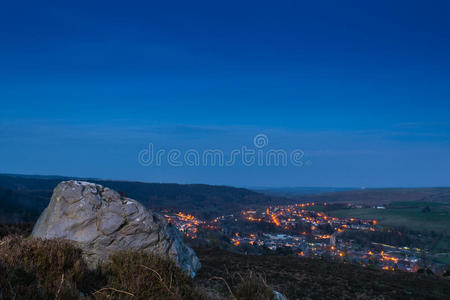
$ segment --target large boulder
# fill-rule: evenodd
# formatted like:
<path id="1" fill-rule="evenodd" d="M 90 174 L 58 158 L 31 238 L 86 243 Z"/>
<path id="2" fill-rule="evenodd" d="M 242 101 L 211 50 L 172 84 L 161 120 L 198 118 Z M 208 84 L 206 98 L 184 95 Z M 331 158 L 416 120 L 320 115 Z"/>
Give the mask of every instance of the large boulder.
<path id="1" fill-rule="evenodd" d="M 121 196 L 115 191 L 97 184 L 72 180 L 62 182 L 55 188 L 50 203 L 44 211 L 33 228 L 32 237 L 45 239 L 60 238 L 70 240 L 82 248 L 88 265 L 93 268 L 103 262 L 107 262 L 113 252 L 121 250 L 130 250 L 147 251 L 167 257 L 175 261 L 178 266 L 193 277 L 201 266 L 198 258 L 193 250 L 185 244 L 179 232 L 173 225 L 169 224 L 163 216 L 148 210 L 135 200 Z"/>

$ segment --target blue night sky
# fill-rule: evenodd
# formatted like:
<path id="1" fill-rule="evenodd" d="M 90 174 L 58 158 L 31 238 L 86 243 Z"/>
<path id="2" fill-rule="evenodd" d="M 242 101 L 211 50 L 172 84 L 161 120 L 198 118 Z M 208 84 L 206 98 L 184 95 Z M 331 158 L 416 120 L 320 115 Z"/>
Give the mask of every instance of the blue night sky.
<path id="1" fill-rule="evenodd" d="M 450 186 L 450 1 L 117 1 L 39 1 L 3 0 L 0 5 L 0 173 L 46 174 L 162 182 L 225 184 L 239 186 L 330 186 L 373 187 L 396 186 Z M 219 149 L 227 153 L 244 145 L 254 148 L 253 136 L 263 133 L 270 142 L 264 149 L 303 150 L 304 166 L 246 166 L 240 163 L 230 166 L 189 166 L 175 167 L 168 164 L 145 166 L 138 163 L 138 153 L 152 143 L 156 149 L 196 150 Z"/>

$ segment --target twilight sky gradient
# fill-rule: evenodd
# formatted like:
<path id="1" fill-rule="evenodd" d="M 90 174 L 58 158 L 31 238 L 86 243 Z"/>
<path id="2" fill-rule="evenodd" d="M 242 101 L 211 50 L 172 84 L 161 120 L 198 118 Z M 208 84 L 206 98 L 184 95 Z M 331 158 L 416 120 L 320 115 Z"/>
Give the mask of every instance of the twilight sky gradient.
<path id="1" fill-rule="evenodd" d="M 243 186 L 343 186 L 361 187 L 402 186 L 450 186 L 450 1 L 126 1 L 35 1 L 3 0 L 0 6 L 0 173 L 50 174 L 159 182 L 204 183 Z M 252 146 L 253 135 L 265 133 L 269 139 L 268 148 L 291 150 L 301 148 L 312 165 L 301 167 L 246 167 L 240 164 L 230 167 L 173 167 L 168 165 L 145 167 L 137 162 L 138 152 L 152 142 L 158 149 L 221 149 L 226 152 L 244 145 Z"/>

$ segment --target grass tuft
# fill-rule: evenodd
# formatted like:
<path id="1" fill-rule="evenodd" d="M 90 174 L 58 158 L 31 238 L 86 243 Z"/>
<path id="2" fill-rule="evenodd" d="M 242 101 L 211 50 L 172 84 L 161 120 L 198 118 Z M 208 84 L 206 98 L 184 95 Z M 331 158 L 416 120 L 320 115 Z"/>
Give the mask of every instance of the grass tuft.
<path id="1" fill-rule="evenodd" d="M 202 291 L 194 286 L 192 279 L 171 261 L 151 253 L 143 253 L 131 251 L 121 251 L 111 255 L 111 263 L 101 267 L 102 274 L 107 278 L 106 287 L 108 287 L 96 292 L 96 299 L 123 299 L 130 299 L 134 298 L 139 299 L 199 299 L 207 299 Z"/>
<path id="2" fill-rule="evenodd" d="M 3 299 L 72 299 L 77 298 L 80 292 L 78 288 L 82 283 L 84 276 L 88 272 L 85 264 L 82 258 L 82 254 L 81 250 L 72 246 L 69 242 L 62 240 L 29 240 L 17 235 L 13 235 L 5 238 L 0 241 L 0 262 L 2 270 L 0 277 L 0 286 Z"/>
<path id="3" fill-rule="evenodd" d="M 67 241 L 58 239 L 49 240 L 29 239 L 16 235 L 11 235 L 0 240 L 0 299 L 144 299 L 194 299 L 199 300 L 206 299 L 205 292 L 195 286 L 192 279 L 179 268 L 172 261 L 150 253 L 142 253 L 129 251 L 117 252 L 111 256 L 111 262 L 103 265 L 96 270 L 89 271 L 84 261 L 81 250 Z"/>
<path id="4" fill-rule="evenodd" d="M 273 289 L 268 286 L 265 279 L 261 274 L 257 274 L 253 272 L 249 272 L 247 276 L 243 277 L 241 283 L 237 286 L 236 291 L 236 295 L 237 299 L 242 300 L 248 300 L 257 299 L 266 300 L 270 300 L 274 298 L 274 294 Z"/>

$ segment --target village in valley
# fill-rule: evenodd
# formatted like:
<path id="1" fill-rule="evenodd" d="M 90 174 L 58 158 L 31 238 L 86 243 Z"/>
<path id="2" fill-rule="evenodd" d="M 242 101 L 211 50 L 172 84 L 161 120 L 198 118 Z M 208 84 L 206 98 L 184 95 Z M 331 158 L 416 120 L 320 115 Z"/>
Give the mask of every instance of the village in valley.
<path id="1" fill-rule="evenodd" d="M 301 257 L 336 260 L 384 270 L 415 272 L 422 268 L 428 268 L 436 274 L 441 274 L 445 272 L 445 265 L 432 261 L 430 253 L 423 249 L 396 246 L 373 242 L 362 244 L 345 237 L 346 232 L 354 233 L 372 231 L 387 230 L 378 224 L 377 220 L 370 220 L 355 218 L 342 218 L 332 217 L 317 209 L 318 206 L 325 207 L 327 203 L 316 203 L 312 202 L 288 205 L 272 206 L 263 208 L 243 210 L 238 213 L 217 217 L 207 221 L 184 212 L 163 212 L 169 223 L 173 224 L 183 233 L 187 240 L 193 243 L 210 243 L 213 239 L 218 240 L 230 250 L 246 254 L 272 253 L 294 255 Z"/>

